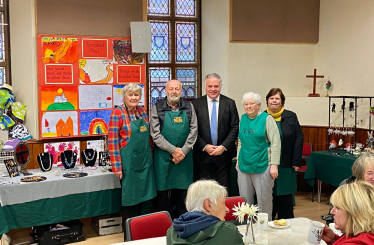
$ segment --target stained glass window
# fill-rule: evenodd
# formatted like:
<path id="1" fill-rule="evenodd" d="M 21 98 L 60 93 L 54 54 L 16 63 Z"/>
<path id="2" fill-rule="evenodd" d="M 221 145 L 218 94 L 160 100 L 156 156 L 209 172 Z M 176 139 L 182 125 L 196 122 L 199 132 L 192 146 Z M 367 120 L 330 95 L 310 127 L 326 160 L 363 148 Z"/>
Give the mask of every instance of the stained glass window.
<path id="1" fill-rule="evenodd" d="M 4 34 L 4 13 L 0 12 L 0 62 L 4 62 L 5 54 L 5 48 L 4 41 L 5 43 Z"/>
<path id="2" fill-rule="evenodd" d="M 176 55 L 176 61 L 179 62 L 195 62 L 196 56 L 195 52 L 196 50 L 195 46 L 196 44 L 195 40 L 196 36 L 195 29 L 196 31 L 195 25 L 197 24 L 193 23 L 187 23 L 189 22 L 185 23 L 176 23 L 176 40 L 177 44 Z"/>
<path id="3" fill-rule="evenodd" d="M 170 15 L 170 7 L 169 0 L 149 0 L 148 3 L 148 14 L 151 15 Z"/>
<path id="4" fill-rule="evenodd" d="M 176 0 L 176 16 L 187 17 L 195 17 L 195 1 L 193 0 Z"/>
<path id="5" fill-rule="evenodd" d="M 0 86 L 5 83 L 6 79 L 5 81 L 5 67 L 0 67 Z"/>
<path id="6" fill-rule="evenodd" d="M 148 56 L 147 62 L 148 80 L 149 109 L 151 109 L 155 102 L 165 97 L 165 90 L 166 82 L 172 79 L 178 79 L 182 84 L 182 93 L 184 98 L 188 100 L 192 100 L 197 97 L 200 92 L 201 69 L 200 54 L 201 50 L 200 43 L 200 19 L 201 15 L 200 6 L 201 0 L 147 0 L 148 8 L 148 13 L 147 20 L 151 23 L 152 49 Z"/>
<path id="7" fill-rule="evenodd" d="M 183 99 L 184 98 L 189 99 L 196 98 L 196 93 L 197 75 L 196 68 L 177 68 L 177 74 L 176 79 L 180 81 L 182 84 Z"/>
<path id="8" fill-rule="evenodd" d="M 171 78 L 171 69 L 169 68 L 152 67 L 149 71 L 150 89 L 150 108 L 159 100 L 165 97 L 165 90 L 166 82 L 170 80 Z"/>
<path id="9" fill-rule="evenodd" d="M 151 29 L 151 36 L 152 40 L 151 47 L 152 50 L 149 56 L 149 62 L 151 63 L 170 62 L 170 36 L 169 32 L 170 28 L 170 23 L 168 22 L 152 22 L 150 23 Z"/>

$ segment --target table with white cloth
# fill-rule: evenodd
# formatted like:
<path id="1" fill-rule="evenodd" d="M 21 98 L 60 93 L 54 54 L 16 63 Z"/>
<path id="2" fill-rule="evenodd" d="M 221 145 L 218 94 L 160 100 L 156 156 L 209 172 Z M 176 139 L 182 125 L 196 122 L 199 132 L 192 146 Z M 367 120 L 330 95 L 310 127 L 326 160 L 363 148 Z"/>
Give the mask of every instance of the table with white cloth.
<path id="1" fill-rule="evenodd" d="M 41 172 L 41 170 L 28 170 L 34 174 L 26 177 L 39 176 L 47 177 L 46 181 L 26 183 L 20 181 L 25 175 L 7 179 L 1 179 L 1 182 L 8 181 L 15 183 L 14 185 L 0 185 L 0 234 L 6 233 L 9 230 L 67 221 L 75 219 L 85 218 L 119 212 L 121 209 L 121 187 L 119 179 L 112 173 L 108 171 L 104 172 L 99 168 L 86 168 L 78 165 L 77 170 L 87 173 L 89 175 L 78 178 L 67 178 L 62 175 L 69 172 L 62 167 L 54 167 L 51 172 Z"/>
<path id="2" fill-rule="evenodd" d="M 295 218 L 291 219 L 287 219 L 289 227 L 281 229 L 272 228 L 270 227 L 266 230 L 258 230 L 256 224 L 254 225 L 255 229 L 256 239 L 256 244 L 279 245 L 291 244 L 304 245 L 302 244 L 309 245 L 311 244 L 307 240 L 307 236 L 311 219 L 306 218 Z M 113 245 L 166 245 L 166 236 L 163 237 L 153 238 L 120 243 L 112 244 Z M 242 225 L 237 227 L 242 235 L 243 233 L 244 235 L 246 226 Z M 320 244 L 322 245 L 326 245 L 326 243 L 322 240 Z"/>

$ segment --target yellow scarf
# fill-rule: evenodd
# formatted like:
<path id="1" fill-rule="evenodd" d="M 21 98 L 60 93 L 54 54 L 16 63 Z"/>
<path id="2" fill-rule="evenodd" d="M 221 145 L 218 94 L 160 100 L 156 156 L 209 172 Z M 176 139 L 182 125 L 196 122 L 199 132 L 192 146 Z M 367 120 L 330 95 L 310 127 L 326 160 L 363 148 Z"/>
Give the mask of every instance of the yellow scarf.
<path id="1" fill-rule="evenodd" d="M 276 122 L 277 121 L 281 121 L 281 116 L 284 111 L 284 107 L 282 107 L 280 111 L 277 113 L 271 113 L 270 108 L 269 110 L 269 106 L 267 109 L 267 113 L 271 115 L 272 115 Z"/>

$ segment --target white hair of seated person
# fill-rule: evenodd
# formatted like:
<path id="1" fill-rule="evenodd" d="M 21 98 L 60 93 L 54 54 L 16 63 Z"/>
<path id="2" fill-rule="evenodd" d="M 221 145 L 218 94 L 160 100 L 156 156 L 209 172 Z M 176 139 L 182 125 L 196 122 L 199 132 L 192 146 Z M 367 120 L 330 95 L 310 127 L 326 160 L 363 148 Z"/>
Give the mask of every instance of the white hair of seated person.
<path id="1" fill-rule="evenodd" d="M 125 98 L 128 92 L 138 92 L 141 99 L 142 95 L 142 87 L 135 83 L 131 83 L 127 85 L 122 89 L 122 94 L 123 98 Z"/>
<path id="2" fill-rule="evenodd" d="M 186 209 L 190 212 L 195 211 L 206 212 L 204 205 L 204 201 L 208 198 L 212 203 L 215 209 L 217 206 L 217 200 L 224 199 L 227 197 L 227 190 L 217 182 L 213 180 L 199 180 L 190 185 L 187 192 L 186 203 Z"/>
<path id="3" fill-rule="evenodd" d="M 250 99 L 254 101 L 257 105 L 261 104 L 261 96 L 258 94 L 252 92 L 248 92 L 243 95 L 242 103 L 243 107 L 245 102 L 246 101 Z"/>

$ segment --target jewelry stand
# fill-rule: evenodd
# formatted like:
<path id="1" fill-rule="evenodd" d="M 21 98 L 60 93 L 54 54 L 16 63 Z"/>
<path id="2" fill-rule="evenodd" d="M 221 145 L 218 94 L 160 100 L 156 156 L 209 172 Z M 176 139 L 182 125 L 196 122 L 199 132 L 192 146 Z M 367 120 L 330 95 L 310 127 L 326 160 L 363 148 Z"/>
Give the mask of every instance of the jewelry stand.
<path id="1" fill-rule="evenodd" d="M 47 153 L 40 153 L 37 157 L 37 161 L 40 168 L 43 172 L 47 172 L 51 170 L 52 169 L 53 161 L 53 155 L 49 153 L 45 152 Z"/>
<path id="2" fill-rule="evenodd" d="M 70 169 L 75 167 L 76 162 L 77 158 L 77 154 L 71 150 L 65 150 L 67 151 L 63 151 L 60 156 L 61 156 L 61 160 L 65 168 L 66 169 Z"/>
<path id="3" fill-rule="evenodd" d="M 94 166 L 96 162 L 97 156 L 97 151 L 93 149 L 86 149 L 81 152 L 81 158 L 83 162 L 86 167 L 90 166 Z"/>

